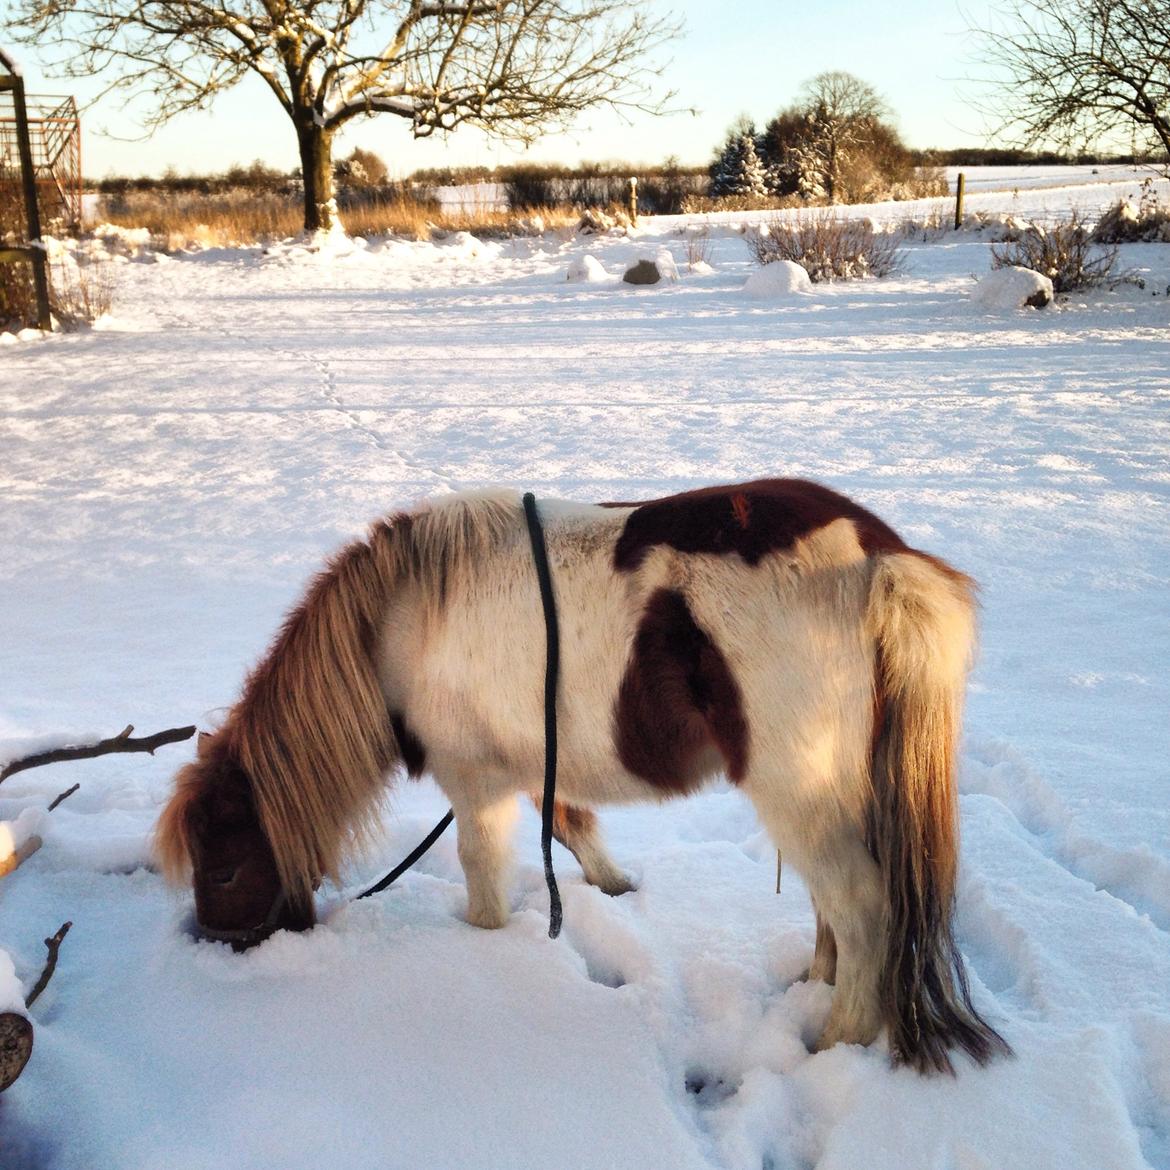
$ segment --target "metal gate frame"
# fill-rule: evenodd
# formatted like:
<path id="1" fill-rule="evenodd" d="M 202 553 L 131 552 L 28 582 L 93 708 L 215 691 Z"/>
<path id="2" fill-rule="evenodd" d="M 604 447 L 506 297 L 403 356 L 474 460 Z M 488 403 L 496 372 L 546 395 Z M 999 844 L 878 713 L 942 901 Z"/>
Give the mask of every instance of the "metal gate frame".
<path id="1" fill-rule="evenodd" d="M 43 245 L 23 76 L 15 62 L 0 48 L 0 92 L 9 91 L 13 94 L 25 211 L 27 244 L 21 245 L 0 245 L 0 263 L 27 262 L 32 263 L 39 329 L 46 331 L 52 330 L 46 258 L 46 253 Z"/>

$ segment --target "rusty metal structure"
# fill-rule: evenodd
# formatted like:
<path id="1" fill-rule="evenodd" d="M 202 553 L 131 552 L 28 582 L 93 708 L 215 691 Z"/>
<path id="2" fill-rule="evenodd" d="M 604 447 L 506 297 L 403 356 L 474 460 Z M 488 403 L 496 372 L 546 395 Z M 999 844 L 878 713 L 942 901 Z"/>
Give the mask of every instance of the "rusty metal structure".
<path id="1" fill-rule="evenodd" d="M 45 330 L 51 328 L 46 257 L 41 241 L 43 223 L 64 231 L 79 226 L 82 216 L 80 122 L 73 98 L 27 97 L 19 68 L 7 54 L 0 48 L 0 276 L 4 265 L 31 264 L 38 326 Z"/>
<path id="2" fill-rule="evenodd" d="M 71 96 L 25 96 L 26 115 L 41 216 L 45 226 L 53 231 L 77 229 L 82 221 L 82 189 L 80 121 L 75 101 Z M 14 155 L 17 144 L 16 119 L 0 113 L 0 161 L 7 155 Z"/>

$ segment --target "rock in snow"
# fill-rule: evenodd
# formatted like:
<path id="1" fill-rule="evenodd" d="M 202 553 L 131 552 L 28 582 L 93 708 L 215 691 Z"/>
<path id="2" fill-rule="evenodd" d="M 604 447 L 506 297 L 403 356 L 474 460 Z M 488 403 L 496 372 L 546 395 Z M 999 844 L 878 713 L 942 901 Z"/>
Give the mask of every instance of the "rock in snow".
<path id="1" fill-rule="evenodd" d="M 1050 278 L 1031 269 L 1014 266 L 1008 266 L 990 271 L 979 281 L 972 295 L 974 301 L 985 308 L 995 310 L 1016 309 L 1026 306 L 1042 308 L 1051 303 L 1054 297 L 1052 282 Z"/>
<path id="2" fill-rule="evenodd" d="M 648 259 L 640 259 L 626 270 L 622 278 L 625 283 L 639 285 L 651 285 L 659 283 L 663 275 L 655 261 Z"/>
<path id="3" fill-rule="evenodd" d="M 793 261 L 779 260 L 767 264 L 749 276 L 743 288 L 743 293 L 748 296 L 763 299 L 783 297 L 798 293 L 807 293 L 812 291 L 812 284 L 807 272 L 801 265 Z"/>

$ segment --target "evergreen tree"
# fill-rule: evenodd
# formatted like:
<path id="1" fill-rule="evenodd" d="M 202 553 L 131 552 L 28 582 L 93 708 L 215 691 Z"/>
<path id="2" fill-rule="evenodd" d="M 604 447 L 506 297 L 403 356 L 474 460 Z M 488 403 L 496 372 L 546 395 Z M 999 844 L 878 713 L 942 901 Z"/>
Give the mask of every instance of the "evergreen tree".
<path id="1" fill-rule="evenodd" d="M 711 176 L 710 193 L 714 198 L 731 195 L 760 197 L 767 194 L 768 189 L 765 177 L 765 171 L 757 150 L 754 124 L 742 119 L 731 129 L 719 154 L 709 171 Z"/>

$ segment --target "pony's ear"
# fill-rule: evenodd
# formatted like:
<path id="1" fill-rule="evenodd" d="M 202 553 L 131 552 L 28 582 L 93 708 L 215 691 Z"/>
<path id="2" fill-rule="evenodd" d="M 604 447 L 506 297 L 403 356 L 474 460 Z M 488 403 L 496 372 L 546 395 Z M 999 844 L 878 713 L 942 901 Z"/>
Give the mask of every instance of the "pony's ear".
<path id="1" fill-rule="evenodd" d="M 198 759 L 205 759 L 208 755 L 215 737 L 211 732 L 199 731 L 197 736 L 196 747 L 196 754 Z"/>
<path id="2" fill-rule="evenodd" d="M 204 792 L 205 784 L 199 762 L 183 767 L 176 776 L 176 790 L 160 815 L 153 838 L 153 852 L 166 879 L 173 884 L 185 883 L 191 868 L 192 815 L 194 802 Z"/>

